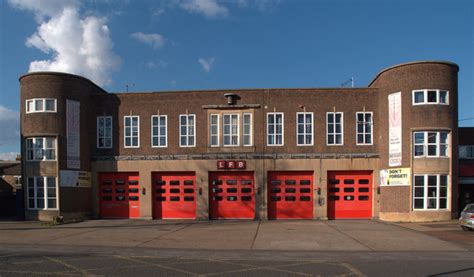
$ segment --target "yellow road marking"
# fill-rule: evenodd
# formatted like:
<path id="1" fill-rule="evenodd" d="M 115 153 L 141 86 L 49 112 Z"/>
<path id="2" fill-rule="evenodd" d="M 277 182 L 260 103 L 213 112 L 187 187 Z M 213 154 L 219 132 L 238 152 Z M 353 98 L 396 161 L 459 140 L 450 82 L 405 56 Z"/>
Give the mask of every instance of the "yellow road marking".
<path id="1" fill-rule="evenodd" d="M 44 258 L 54 262 L 62 265 L 66 267 L 74 270 L 84 275 L 85 276 L 97 276 L 99 275 L 95 275 L 85 270 L 69 264 L 65 262 L 51 257 L 43 256 Z"/>

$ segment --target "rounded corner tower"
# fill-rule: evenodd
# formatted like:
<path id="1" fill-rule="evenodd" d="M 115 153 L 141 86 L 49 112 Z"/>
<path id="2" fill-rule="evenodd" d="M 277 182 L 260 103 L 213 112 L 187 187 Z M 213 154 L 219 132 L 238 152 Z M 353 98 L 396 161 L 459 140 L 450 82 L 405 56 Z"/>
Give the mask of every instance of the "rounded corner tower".
<path id="1" fill-rule="evenodd" d="M 386 184 L 380 188 L 381 197 L 380 216 L 381 220 L 400 221 L 425 221 L 450 220 L 456 213 L 457 156 L 458 136 L 458 76 L 459 66 L 451 62 L 443 61 L 416 61 L 392 66 L 381 71 L 368 86 L 379 89 L 378 109 L 379 113 L 379 139 L 380 167 L 382 171 L 397 173 L 397 170 L 404 170 L 410 174 L 411 186 L 393 186 Z"/>
<path id="2" fill-rule="evenodd" d="M 88 117 L 91 107 L 91 94 L 104 91 L 89 80 L 83 77 L 65 73 L 49 72 L 32 72 L 19 77 L 21 100 L 21 150 L 24 156 L 23 163 L 23 178 L 25 185 L 26 219 L 51 220 L 58 216 L 66 218 L 82 218 L 88 216 L 91 196 L 90 177 L 91 166 L 90 161 L 90 121 Z M 81 199 L 81 201 L 71 201 L 71 199 Z"/>

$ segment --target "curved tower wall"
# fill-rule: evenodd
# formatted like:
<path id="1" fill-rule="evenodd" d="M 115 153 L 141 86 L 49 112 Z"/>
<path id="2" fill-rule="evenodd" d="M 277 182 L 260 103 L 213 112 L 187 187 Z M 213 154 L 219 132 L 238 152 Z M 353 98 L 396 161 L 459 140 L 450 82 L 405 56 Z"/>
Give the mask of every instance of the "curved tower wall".
<path id="1" fill-rule="evenodd" d="M 40 176 L 56 177 L 58 202 L 56 209 L 35 210 L 27 209 L 26 219 L 51 219 L 55 216 L 63 216 L 67 218 L 81 218 L 86 216 L 90 213 L 91 199 L 90 179 L 87 186 L 87 178 L 91 170 L 91 150 L 89 134 L 90 124 L 94 121 L 89 118 L 92 111 L 91 100 L 91 93 L 101 93 L 101 89 L 87 79 L 74 75 L 50 72 L 39 72 L 25 75 L 20 78 L 21 92 L 21 121 L 22 153 L 26 153 L 26 139 L 31 138 L 51 137 L 56 139 L 56 159 L 52 161 L 29 161 L 23 158 L 23 180 L 27 183 L 29 177 Z M 26 100 L 42 98 L 56 99 L 56 112 L 42 112 L 26 113 Z M 73 163 L 67 147 L 78 147 L 79 156 Z M 70 105 L 68 112 L 67 102 L 79 104 L 79 114 L 73 112 Z M 71 132 L 68 143 L 68 129 L 75 130 L 71 124 L 79 123 L 78 132 Z M 28 206 L 28 192 L 25 192 L 25 202 Z M 67 123 L 68 114 L 70 119 L 69 127 Z M 76 141 L 74 143 L 74 135 L 78 135 Z M 82 177 L 80 183 L 76 176 Z M 78 115 L 77 120 L 71 119 Z"/>
<path id="2" fill-rule="evenodd" d="M 457 65 L 449 62 L 426 61 L 403 64 L 389 68 L 379 73 L 369 86 L 379 88 L 378 108 L 379 112 L 379 148 L 381 169 L 400 168 L 411 168 L 411 186 L 383 186 L 379 189 L 381 194 L 380 207 L 380 218 L 385 220 L 422 221 L 450 219 L 456 213 L 455 208 L 457 176 L 458 114 L 458 107 L 457 74 L 459 69 Z M 448 174 L 448 210 L 414 210 L 413 205 L 413 178 L 414 174 Z M 428 157 L 424 158 L 414 157 L 413 136 L 414 131 L 449 131 L 449 140 L 448 157 Z M 402 145 L 401 154 L 401 164 L 396 166 L 390 166 L 389 161 L 389 95 L 401 91 L 401 114 L 402 122 L 401 141 Z M 449 91 L 449 105 L 433 104 L 413 105 L 413 91 L 421 89 L 437 89 Z"/>

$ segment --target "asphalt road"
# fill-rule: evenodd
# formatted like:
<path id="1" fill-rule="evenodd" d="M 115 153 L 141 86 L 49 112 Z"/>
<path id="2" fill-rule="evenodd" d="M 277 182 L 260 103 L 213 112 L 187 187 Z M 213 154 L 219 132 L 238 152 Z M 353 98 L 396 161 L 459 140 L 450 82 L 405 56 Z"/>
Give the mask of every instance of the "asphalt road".
<path id="1" fill-rule="evenodd" d="M 348 252 L 258 251 L 234 250 L 230 251 L 196 250 L 160 250 L 110 247 L 106 248 L 53 246 L 3 245 L 0 249 L 0 276 L 163 276 L 470 276 L 474 276 L 474 256 L 472 252 Z"/>
<path id="2" fill-rule="evenodd" d="M 11 276 L 212 276 L 465 276 L 474 277 L 474 232 L 463 232 L 455 222 L 392 224 L 374 221 L 209 221 L 201 222 L 183 221 L 118 220 L 93 220 L 85 222 L 51 226 L 38 222 L 0 222 L 0 277 Z"/>

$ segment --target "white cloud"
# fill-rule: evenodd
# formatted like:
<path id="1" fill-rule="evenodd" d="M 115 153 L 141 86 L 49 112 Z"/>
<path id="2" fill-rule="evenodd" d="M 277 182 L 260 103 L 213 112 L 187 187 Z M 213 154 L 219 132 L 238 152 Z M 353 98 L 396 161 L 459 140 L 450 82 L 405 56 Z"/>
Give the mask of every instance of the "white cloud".
<path id="1" fill-rule="evenodd" d="M 203 58 L 199 58 L 198 61 L 201 65 L 204 71 L 209 72 L 211 69 L 216 58 L 212 57 L 207 59 Z"/>
<path id="2" fill-rule="evenodd" d="M 34 61 L 30 62 L 29 71 L 58 71 L 81 75 L 90 79 L 99 85 L 111 84 L 110 74 L 120 67 L 120 59 L 112 50 L 113 46 L 106 18 L 94 16 L 81 17 L 79 10 L 79 2 L 75 0 L 58 1 L 52 0 L 39 1 L 31 0 L 9 0 L 11 5 L 18 8 L 33 11 L 39 21 L 37 31 L 26 40 L 26 46 L 38 49 L 47 54 L 51 55 L 51 59 Z"/>
<path id="3" fill-rule="evenodd" d="M 158 60 L 153 61 L 149 61 L 145 63 L 145 66 L 151 69 L 163 68 L 167 66 L 168 64 L 167 62 L 158 59 Z"/>
<path id="4" fill-rule="evenodd" d="M 17 156 L 17 155 L 21 154 L 18 152 L 0 152 L 0 161 L 15 161 Z"/>
<path id="5" fill-rule="evenodd" d="M 215 0 L 183 0 L 179 2 L 179 6 L 185 10 L 192 13 L 202 14 L 203 15 L 210 18 L 224 17 L 228 16 L 229 12 L 225 6 L 221 5 Z"/>
<path id="6" fill-rule="evenodd" d="M 141 32 L 138 32 L 131 34 L 131 37 L 138 40 L 139 41 L 149 45 L 154 49 L 158 49 L 162 47 L 164 45 L 165 41 L 164 37 L 162 35 L 154 33 L 146 34 Z"/>
<path id="7" fill-rule="evenodd" d="M 262 12 L 271 12 L 280 4 L 281 0 L 237 0 L 237 5 L 241 8 L 251 8 L 256 9 Z"/>
<path id="8" fill-rule="evenodd" d="M 1 129 L 0 136 L 0 146 L 12 145 L 17 144 L 20 139 L 20 112 L 12 110 L 1 105 L 0 106 L 0 131 Z"/>
<path id="9" fill-rule="evenodd" d="M 34 12 L 36 17 L 37 21 L 41 22 L 45 20 L 44 16 L 45 17 L 53 17 L 58 14 L 62 12 L 63 9 L 68 7 L 71 8 L 78 8 L 80 4 L 80 0 L 18 0 L 8 0 L 8 1 L 12 7 L 24 10 L 28 10 Z"/>

